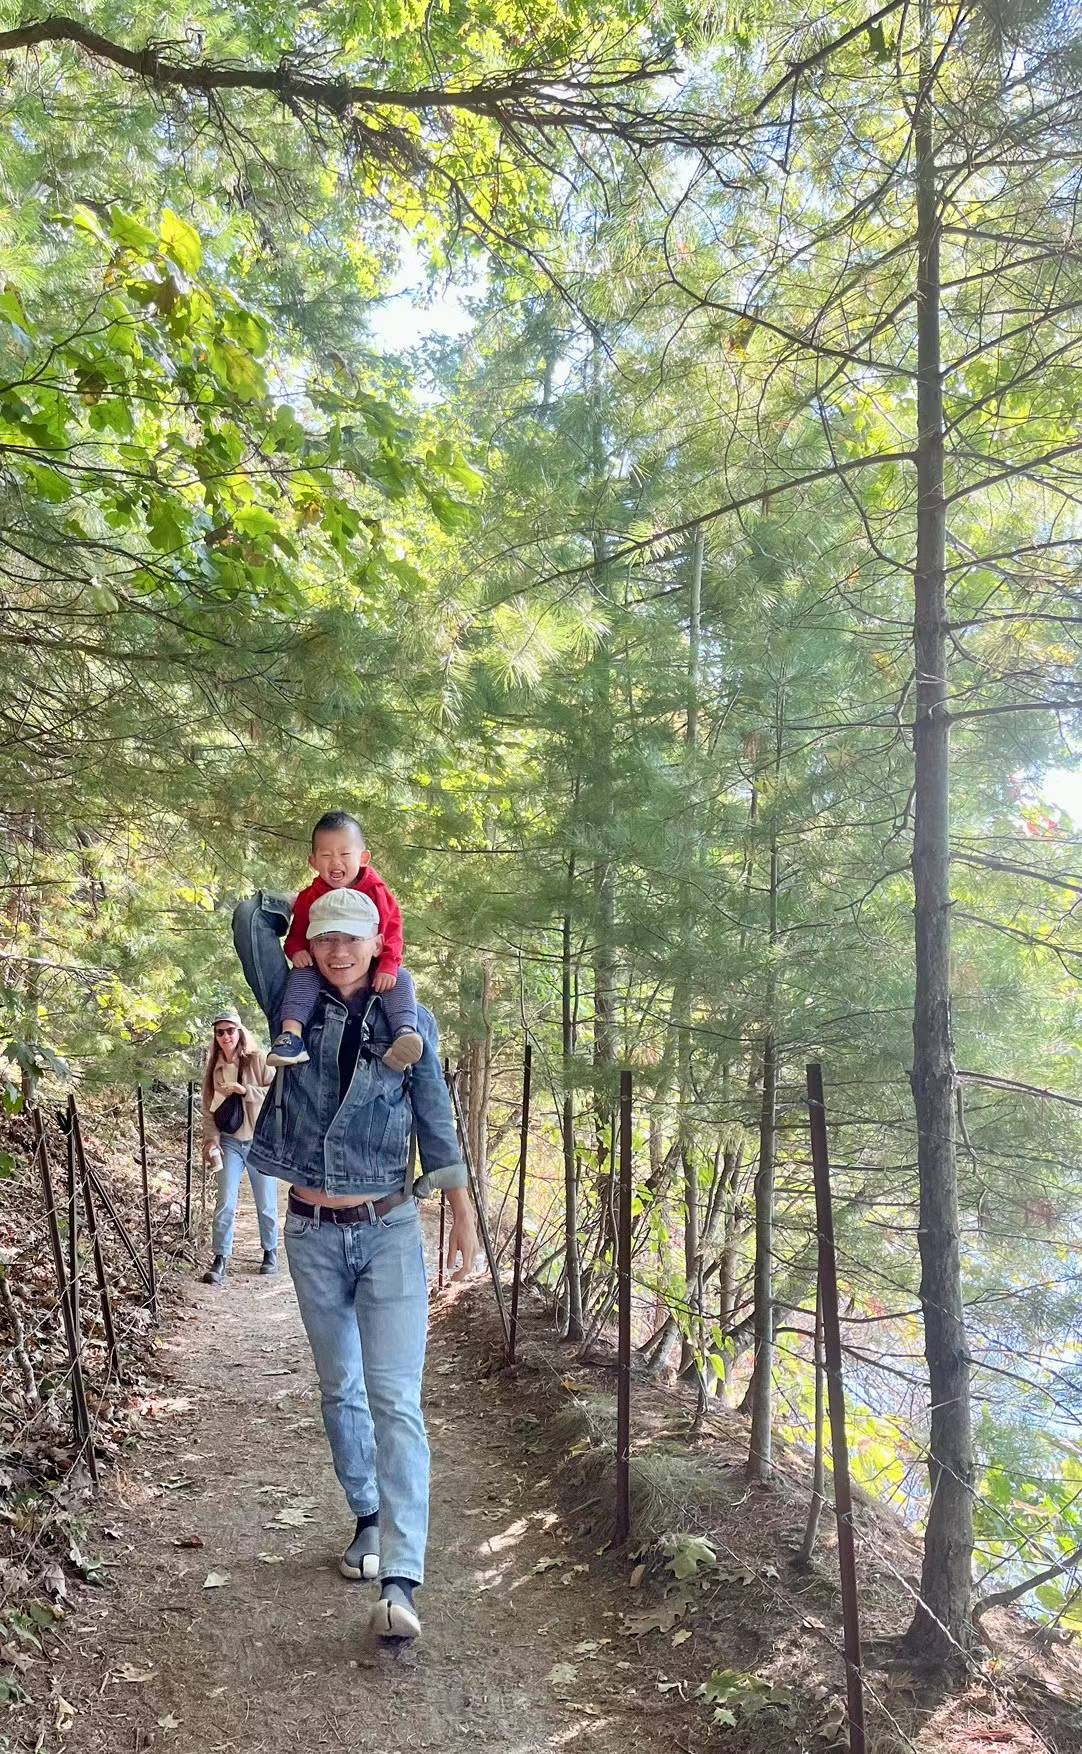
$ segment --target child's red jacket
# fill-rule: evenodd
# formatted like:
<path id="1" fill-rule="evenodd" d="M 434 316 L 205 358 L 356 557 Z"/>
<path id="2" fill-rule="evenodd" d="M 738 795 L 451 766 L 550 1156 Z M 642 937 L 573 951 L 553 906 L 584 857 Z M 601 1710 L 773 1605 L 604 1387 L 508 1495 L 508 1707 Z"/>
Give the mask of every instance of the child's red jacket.
<path id="1" fill-rule="evenodd" d="M 401 913 L 395 896 L 371 867 L 366 867 L 350 887 L 368 896 L 377 907 L 384 948 L 376 964 L 376 973 L 397 975 L 403 959 L 403 930 Z M 331 887 L 318 875 L 296 898 L 290 926 L 284 945 L 286 955 L 292 960 L 298 950 L 308 950 L 307 931 L 311 907 L 318 898 L 330 892 Z"/>

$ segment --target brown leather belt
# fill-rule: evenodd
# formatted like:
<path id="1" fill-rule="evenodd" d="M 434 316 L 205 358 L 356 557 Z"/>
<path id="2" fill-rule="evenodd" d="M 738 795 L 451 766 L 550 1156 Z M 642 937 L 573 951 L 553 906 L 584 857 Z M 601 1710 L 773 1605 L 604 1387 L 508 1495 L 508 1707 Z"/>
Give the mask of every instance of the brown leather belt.
<path id="1" fill-rule="evenodd" d="M 413 1197 L 403 1189 L 395 1193 L 372 1201 L 346 1207 L 331 1207 L 312 1204 L 291 1190 L 288 1197 L 288 1211 L 323 1224 L 346 1226 L 373 1222 Z"/>

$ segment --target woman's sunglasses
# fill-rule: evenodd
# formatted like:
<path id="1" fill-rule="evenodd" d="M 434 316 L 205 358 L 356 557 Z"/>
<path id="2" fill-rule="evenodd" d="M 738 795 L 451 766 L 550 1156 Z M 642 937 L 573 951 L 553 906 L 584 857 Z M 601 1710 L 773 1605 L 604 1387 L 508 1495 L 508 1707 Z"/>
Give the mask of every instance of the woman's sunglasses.
<path id="1" fill-rule="evenodd" d="M 222 1038 L 232 1036 L 237 1033 L 236 1026 L 228 1026 L 215 1029 L 215 1037 Z"/>

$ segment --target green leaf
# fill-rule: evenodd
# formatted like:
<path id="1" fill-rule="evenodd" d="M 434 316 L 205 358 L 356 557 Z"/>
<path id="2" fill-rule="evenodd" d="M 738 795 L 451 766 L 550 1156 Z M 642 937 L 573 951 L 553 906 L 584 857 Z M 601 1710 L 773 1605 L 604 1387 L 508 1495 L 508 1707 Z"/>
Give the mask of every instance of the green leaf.
<path id="1" fill-rule="evenodd" d="M 160 235 L 163 251 L 185 274 L 192 275 L 198 271 L 202 263 L 202 247 L 200 238 L 194 228 L 169 208 L 164 208 L 162 215 Z"/>
<path id="2" fill-rule="evenodd" d="M 108 240 L 107 236 L 96 213 L 84 205 L 78 203 L 71 214 L 71 223 L 75 229 L 89 234 L 105 244 Z"/>
<path id="3" fill-rule="evenodd" d="M 157 253 L 158 237 L 133 215 L 115 206 L 110 209 L 110 236 L 121 246 L 144 256 L 151 256 Z"/>
<path id="4" fill-rule="evenodd" d="M 26 467 L 27 475 L 42 498 L 54 504 L 62 503 L 70 498 L 73 490 L 70 481 L 57 471 L 47 466 L 29 463 Z"/>
<path id="5" fill-rule="evenodd" d="M 226 312 L 222 320 L 225 333 L 245 351 L 260 359 L 267 350 L 269 339 L 266 325 L 254 314 L 243 308 Z"/>
<path id="6" fill-rule="evenodd" d="M 243 401 L 255 401 L 265 393 L 265 383 L 261 372 L 249 355 L 229 341 L 220 340 L 212 344 L 208 350 L 208 361 L 211 370 L 217 381 Z"/>

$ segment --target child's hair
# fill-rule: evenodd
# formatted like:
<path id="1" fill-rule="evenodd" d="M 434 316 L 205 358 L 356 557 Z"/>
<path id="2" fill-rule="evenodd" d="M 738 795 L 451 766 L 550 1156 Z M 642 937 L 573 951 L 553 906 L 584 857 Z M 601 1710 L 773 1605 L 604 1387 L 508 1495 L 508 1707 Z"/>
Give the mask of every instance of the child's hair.
<path id="1" fill-rule="evenodd" d="M 319 834 L 339 831 L 350 828 L 355 830 L 362 846 L 366 845 L 363 831 L 360 824 L 354 816 L 342 810 L 333 810 L 324 813 L 315 824 L 312 833 L 312 847 L 314 852 L 316 838 Z"/>

